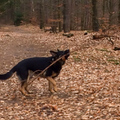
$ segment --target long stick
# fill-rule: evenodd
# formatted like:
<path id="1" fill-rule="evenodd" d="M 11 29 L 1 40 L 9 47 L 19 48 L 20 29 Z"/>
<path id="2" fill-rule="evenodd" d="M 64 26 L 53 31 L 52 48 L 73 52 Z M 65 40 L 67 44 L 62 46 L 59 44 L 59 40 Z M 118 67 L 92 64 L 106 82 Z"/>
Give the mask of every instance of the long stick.
<path id="1" fill-rule="evenodd" d="M 49 68 L 53 65 L 63 57 L 69 54 L 69 53 L 66 54 L 57 59 L 53 62 L 47 67 L 43 70 L 42 71 L 40 70 L 35 70 L 37 71 L 33 72 L 32 77 L 36 72 L 41 71 L 36 77 L 30 80 L 30 82 L 28 82 L 28 86 L 30 84 L 36 79 L 40 76 Z"/>

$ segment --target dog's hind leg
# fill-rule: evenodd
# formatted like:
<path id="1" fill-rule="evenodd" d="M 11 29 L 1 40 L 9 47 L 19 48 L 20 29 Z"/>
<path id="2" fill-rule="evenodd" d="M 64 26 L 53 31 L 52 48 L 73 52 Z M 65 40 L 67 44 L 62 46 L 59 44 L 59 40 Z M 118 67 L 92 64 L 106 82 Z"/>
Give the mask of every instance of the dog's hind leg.
<path id="1" fill-rule="evenodd" d="M 28 90 L 27 91 L 28 82 L 27 82 L 29 78 L 28 75 L 28 71 L 22 70 L 18 71 L 17 70 L 17 74 L 21 82 L 21 88 L 20 89 L 21 93 L 25 95 L 26 96 L 30 96 Z"/>
<path id="2" fill-rule="evenodd" d="M 27 87 L 27 81 L 22 81 L 20 90 L 22 93 L 23 94 L 26 96 L 31 96 L 28 94 Z"/>
<path id="3" fill-rule="evenodd" d="M 47 77 L 47 79 L 50 83 L 49 82 L 50 92 L 53 92 L 53 88 L 55 92 L 57 92 L 57 88 L 56 83 L 52 77 Z M 51 84 L 52 84 L 52 85 L 51 86 Z"/>

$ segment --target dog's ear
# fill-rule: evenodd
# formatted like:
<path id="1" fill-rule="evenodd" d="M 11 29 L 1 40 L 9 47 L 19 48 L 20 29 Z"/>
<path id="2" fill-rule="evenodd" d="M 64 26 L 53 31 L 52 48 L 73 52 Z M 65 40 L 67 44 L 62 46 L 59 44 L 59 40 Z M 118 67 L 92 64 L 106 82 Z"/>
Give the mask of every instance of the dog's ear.
<path id="1" fill-rule="evenodd" d="M 50 51 L 51 54 L 54 58 L 57 54 L 57 53 L 53 51 Z"/>
<path id="2" fill-rule="evenodd" d="M 70 50 L 68 49 L 64 51 L 66 52 L 64 53 L 70 53 Z"/>
<path id="3" fill-rule="evenodd" d="M 61 50 L 57 49 L 58 52 Z"/>

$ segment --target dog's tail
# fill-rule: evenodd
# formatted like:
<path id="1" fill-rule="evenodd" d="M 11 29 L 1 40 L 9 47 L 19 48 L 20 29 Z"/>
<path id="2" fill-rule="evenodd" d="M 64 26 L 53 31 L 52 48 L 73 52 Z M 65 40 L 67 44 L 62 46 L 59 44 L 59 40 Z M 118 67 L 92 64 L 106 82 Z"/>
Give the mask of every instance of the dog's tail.
<path id="1" fill-rule="evenodd" d="M 16 66 L 14 67 L 10 70 L 10 71 L 5 74 L 0 74 L 0 80 L 5 80 L 11 77 L 16 70 Z"/>

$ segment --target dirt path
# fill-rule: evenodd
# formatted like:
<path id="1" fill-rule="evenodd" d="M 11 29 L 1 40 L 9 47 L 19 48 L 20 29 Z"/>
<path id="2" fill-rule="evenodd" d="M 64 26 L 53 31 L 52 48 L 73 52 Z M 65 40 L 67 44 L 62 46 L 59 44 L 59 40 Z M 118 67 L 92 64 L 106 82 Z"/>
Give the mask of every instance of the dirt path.
<path id="1" fill-rule="evenodd" d="M 29 86 L 29 90 L 33 92 L 34 94 L 33 98 L 28 98 L 24 96 L 19 92 L 19 88 L 20 84 L 16 75 L 12 75 L 14 76 L 8 80 L 4 81 L 0 81 L 0 120 L 120 120 L 119 112 L 120 114 L 120 51 L 113 51 L 111 46 L 108 41 L 109 40 L 93 41 L 90 34 L 84 37 L 83 32 L 73 32 L 75 36 L 68 39 L 68 38 L 62 36 L 62 33 L 58 34 L 45 33 L 37 27 L 27 25 L 25 26 L 16 27 L 12 26 L 4 26 L 0 28 L 0 73 L 4 73 L 11 69 L 13 66 L 23 59 L 30 57 L 39 56 L 50 56 L 49 50 L 63 49 L 70 48 L 70 50 L 78 49 L 78 51 L 72 52 L 69 59 L 63 68 L 61 74 L 56 79 L 58 88 L 58 92 L 50 96 L 48 89 L 48 85 L 47 80 L 42 78 L 33 82 L 33 84 Z M 119 45 L 119 40 L 113 40 Z"/>

